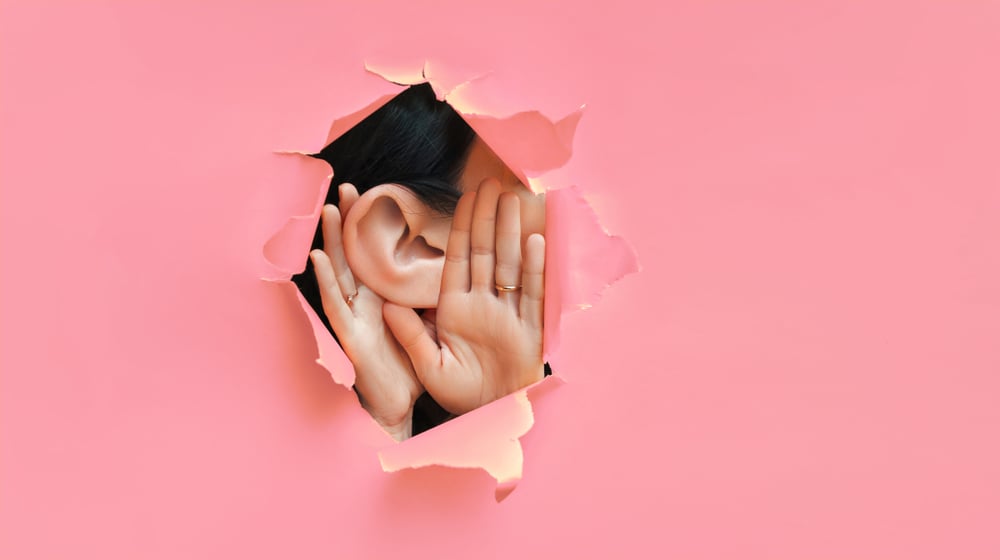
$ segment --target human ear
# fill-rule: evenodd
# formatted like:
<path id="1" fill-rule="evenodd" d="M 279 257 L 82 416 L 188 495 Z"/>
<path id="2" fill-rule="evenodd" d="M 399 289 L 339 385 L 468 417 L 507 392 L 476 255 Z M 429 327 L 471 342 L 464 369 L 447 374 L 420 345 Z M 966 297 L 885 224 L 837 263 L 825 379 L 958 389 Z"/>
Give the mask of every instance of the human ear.
<path id="1" fill-rule="evenodd" d="M 369 189 L 355 201 L 344 218 L 343 233 L 344 252 L 355 279 L 388 301 L 410 308 L 433 308 L 437 306 L 446 247 L 451 224 L 451 217 L 434 212 L 408 189 L 397 184 L 384 184 Z"/>

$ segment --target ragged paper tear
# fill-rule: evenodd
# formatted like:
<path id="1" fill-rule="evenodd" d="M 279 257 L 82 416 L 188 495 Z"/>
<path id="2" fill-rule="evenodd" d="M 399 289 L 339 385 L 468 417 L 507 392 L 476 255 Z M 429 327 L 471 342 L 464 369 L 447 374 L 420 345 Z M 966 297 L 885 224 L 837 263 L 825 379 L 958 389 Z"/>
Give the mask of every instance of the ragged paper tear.
<path id="1" fill-rule="evenodd" d="M 496 497 L 499 502 L 512 491 L 522 476 L 523 453 L 519 440 L 532 427 L 534 419 L 531 405 L 525 388 L 456 418 L 441 426 L 379 451 L 379 456 L 383 469 L 388 472 L 434 465 L 441 465 L 456 468 L 482 468 L 497 481 Z"/>
<path id="2" fill-rule="evenodd" d="M 272 180 L 281 183 L 274 186 L 289 194 L 287 205 L 283 210 L 287 212 L 285 225 L 265 243 L 263 251 L 265 259 L 274 267 L 273 276 L 268 276 L 267 280 L 288 280 L 293 274 L 300 273 L 304 268 L 305 262 L 301 255 L 307 254 L 313 238 L 321 210 L 328 191 L 330 176 L 330 167 L 324 162 L 301 153 L 286 153 L 275 153 L 277 174 Z"/>
<path id="3" fill-rule="evenodd" d="M 335 382 L 348 388 L 353 387 L 356 379 L 354 367 L 350 360 L 339 345 L 330 335 L 328 330 L 314 310 L 300 293 L 298 293 L 298 301 L 309 320 L 313 335 L 316 339 L 318 355 L 316 362 L 330 372 L 331 376 Z"/>
<path id="4" fill-rule="evenodd" d="M 524 112 L 502 119 L 467 112 L 455 107 L 470 125 L 501 159 L 509 164 L 523 183 L 537 193 L 544 192 L 535 179 L 542 174 L 560 168 L 568 162 L 572 153 L 572 140 L 582 114 L 582 109 L 554 122 L 536 111 Z M 517 131 L 516 137 L 510 131 Z M 450 95 L 447 100 L 452 103 Z"/>
<path id="5" fill-rule="evenodd" d="M 537 192 L 547 191 L 546 207 L 545 358 L 553 364 L 558 346 L 558 331 L 561 314 L 591 306 L 606 287 L 639 268 L 634 253 L 622 239 L 608 235 L 578 189 L 561 183 L 557 172 L 571 160 L 574 133 L 582 115 L 582 107 L 555 120 L 529 107 L 507 115 L 498 114 L 475 93 L 478 88 L 491 88 L 489 72 L 451 69 L 442 63 L 420 60 L 367 62 L 363 69 L 401 87 L 428 82 L 438 98 L 449 102 L 479 136 L 525 184 Z M 398 444 L 387 435 L 378 455 L 385 472 L 436 465 L 457 468 L 481 468 L 497 480 L 497 501 L 509 495 L 521 478 L 524 457 L 520 439 L 535 423 L 527 387 Z M 286 188 L 294 187 L 299 196 L 314 201 L 310 207 L 292 216 L 264 247 L 265 256 L 277 271 L 275 280 L 286 280 L 303 269 L 330 184 L 329 167 L 319 160 L 313 165 L 296 160 L 290 171 Z M 316 340 L 317 362 L 329 371 L 334 381 L 350 389 L 355 381 L 354 366 L 301 294 L 298 302 L 309 319 Z M 382 95 L 360 110 L 348 110 L 329 127 L 328 144 L 390 100 L 393 94 Z M 539 382 L 551 388 L 562 382 L 554 376 Z M 302 146 L 303 153 L 317 153 L 323 146 Z M 280 156 L 313 159 L 296 153 Z M 349 87 L 350 77 L 344 77 L 345 87 Z"/>
<path id="6" fill-rule="evenodd" d="M 504 117 L 492 111 L 489 102 L 477 98 L 475 90 L 489 87 L 488 72 L 464 74 L 446 69 L 443 65 L 426 61 L 419 65 L 366 63 L 366 70 L 399 85 L 413 85 L 426 82 L 431 85 L 439 100 L 447 101 L 483 140 L 515 173 L 523 183 L 537 193 L 545 191 L 536 181 L 539 176 L 564 166 L 571 158 L 573 137 L 583 112 L 583 106 L 556 121 L 536 110 L 524 110 Z"/>
<path id="7" fill-rule="evenodd" d="M 545 331 L 544 336 L 546 360 L 553 364 L 554 369 L 558 369 L 556 351 L 559 345 L 559 332 L 562 315 L 575 311 L 587 309 L 596 303 L 605 289 L 627 275 L 639 271 L 638 261 L 632 247 L 621 237 L 610 235 L 600 224 L 598 217 L 577 186 L 547 192 L 546 198 L 546 218 L 547 262 L 560 264 L 546 267 Z"/>

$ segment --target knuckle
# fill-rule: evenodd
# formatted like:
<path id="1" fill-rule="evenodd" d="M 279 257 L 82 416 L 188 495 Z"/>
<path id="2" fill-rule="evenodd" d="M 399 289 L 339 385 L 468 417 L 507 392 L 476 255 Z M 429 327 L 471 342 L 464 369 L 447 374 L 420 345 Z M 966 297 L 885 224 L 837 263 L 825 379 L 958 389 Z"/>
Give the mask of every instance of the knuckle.
<path id="1" fill-rule="evenodd" d="M 472 254 L 478 256 L 492 256 L 494 253 L 493 247 L 489 246 L 479 245 L 474 245 L 471 249 Z"/>

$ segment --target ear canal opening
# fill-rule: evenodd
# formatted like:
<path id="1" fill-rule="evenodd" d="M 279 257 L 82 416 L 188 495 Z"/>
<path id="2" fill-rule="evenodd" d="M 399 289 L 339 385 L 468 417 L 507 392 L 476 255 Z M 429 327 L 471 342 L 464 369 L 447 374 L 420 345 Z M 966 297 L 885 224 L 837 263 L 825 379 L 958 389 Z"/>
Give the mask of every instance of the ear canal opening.
<path id="1" fill-rule="evenodd" d="M 444 251 L 429 244 L 425 238 L 421 235 L 410 238 L 406 235 L 400 237 L 395 253 L 395 257 L 397 261 L 404 264 L 408 264 L 421 259 L 436 259 L 444 256 Z"/>

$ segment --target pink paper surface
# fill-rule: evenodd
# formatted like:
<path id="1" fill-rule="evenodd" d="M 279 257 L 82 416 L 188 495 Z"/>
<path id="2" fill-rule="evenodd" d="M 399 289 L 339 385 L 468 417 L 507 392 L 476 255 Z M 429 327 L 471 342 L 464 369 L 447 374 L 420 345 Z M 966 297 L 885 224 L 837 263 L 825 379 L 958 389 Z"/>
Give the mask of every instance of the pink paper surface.
<path id="1" fill-rule="evenodd" d="M 0 558 L 245 558 L 640 557 L 693 558 L 995 558 L 1000 556 L 1000 452 L 1000 212 L 998 35 L 1000 8 L 996 4 L 931 2 L 803 3 L 788 0 L 738 5 L 689 2 L 557 6 L 538 3 L 255 3 L 2 2 L 0 10 Z M 369 61 L 445 60 L 451 69 L 490 69 L 496 98 L 471 100 L 507 117 L 528 109 L 557 120 L 587 105 L 573 141 L 573 157 L 555 179 L 575 185 L 608 231 L 629 241 L 644 267 L 604 292 L 593 308 L 563 316 L 558 349 L 564 386 L 529 390 L 535 426 L 520 438 L 525 463 L 518 489 L 497 505 L 494 479 L 482 470 L 435 467 L 384 474 L 377 454 L 382 438 L 353 397 L 315 362 L 316 343 L 288 285 L 259 280 L 281 276 L 261 248 L 294 216 L 306 215 L 315 198 L 291 196 L 289 157 L 275 152 L 323 144 L 333 120 L 399 88 L 375 76 L 343 84 Z"/>

